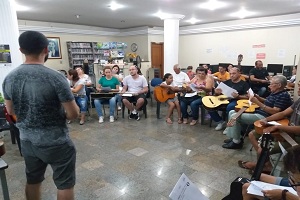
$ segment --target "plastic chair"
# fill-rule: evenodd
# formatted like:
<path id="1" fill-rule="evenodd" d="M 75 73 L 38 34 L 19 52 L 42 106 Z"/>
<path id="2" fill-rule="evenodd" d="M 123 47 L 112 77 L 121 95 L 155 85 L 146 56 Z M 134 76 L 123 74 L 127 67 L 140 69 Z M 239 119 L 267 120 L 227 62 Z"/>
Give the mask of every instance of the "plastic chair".
<path id="1" fill-rule="evenodd" d="M 150 93 L 151 107 L 153 104 L 153 95 L 154 87 L 155 87 L 161 84 L 163 81 L 161 78 L 153 78 L 150 82 L 150 86 L 152 86 L 148 88 L 150 88 Z"/>

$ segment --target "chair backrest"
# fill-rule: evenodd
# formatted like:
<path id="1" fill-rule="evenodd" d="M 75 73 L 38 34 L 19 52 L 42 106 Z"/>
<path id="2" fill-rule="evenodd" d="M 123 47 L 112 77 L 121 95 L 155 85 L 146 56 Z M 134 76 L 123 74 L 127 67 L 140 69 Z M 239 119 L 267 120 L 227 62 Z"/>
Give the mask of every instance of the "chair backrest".
<path id="1" fill-rule="evenodd" d="M 150 83 L 151 86 L 154 87 L 159 85 L 164 81 L 160 78 L 153 78 Z"/>

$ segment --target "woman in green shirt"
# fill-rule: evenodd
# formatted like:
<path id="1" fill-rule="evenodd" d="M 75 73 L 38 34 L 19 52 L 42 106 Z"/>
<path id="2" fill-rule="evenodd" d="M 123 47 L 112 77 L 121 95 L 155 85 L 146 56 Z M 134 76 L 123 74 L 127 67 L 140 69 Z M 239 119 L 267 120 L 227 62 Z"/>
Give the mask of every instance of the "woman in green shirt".
<path id="1" fill-rule="evenodd" d="M 104 76 L 100 78 L 99 83 L 98 81 L 99 85 L 97 88 L 98 92 L 102 90 L 102 87 L 110 87 L 111 91 L 115 92 L 119 92 L 119 82 L 117 78 L 113 76 L 112 77 L 112 72 L 111 68 L 107 66 L 108 67 L 104 67 L 103 72 Z M 95 99 L 94 102 L 98 116 L 99 116 L 99 123 L 103 123 L 104 119 L 104 117 L 102 111 L 102 104 L 106 102 L 109 102 L 110 112 L 110 122 L 114 122 L 114 113 L 116 105 L 116 96 L 111 97 L 110 99 L 106 98 Z"/>

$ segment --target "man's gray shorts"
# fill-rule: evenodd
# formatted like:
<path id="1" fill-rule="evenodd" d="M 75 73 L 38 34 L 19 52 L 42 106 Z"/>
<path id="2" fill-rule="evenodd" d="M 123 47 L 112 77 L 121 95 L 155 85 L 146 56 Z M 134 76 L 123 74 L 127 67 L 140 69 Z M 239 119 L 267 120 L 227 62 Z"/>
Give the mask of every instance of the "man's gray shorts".
<path id="1" fill-rule="evenodd" d="M 69 141 L 63 144 L 55 146 L 43 147 L 33 145 L 30 141 L 21 141 L 21 150 L 25 161 L 27 182 L 29 184 L 36 184 L 41 183 L 44 179 L 44 175 L 48 164 L 52 167 L 53 173 L 53 179 L 56 186 L 59 190 L 67 189 L 72 188 L 75 184 L 75 172 L 76 154 L 76 150 L 74 145 L 72 141 Z"/>

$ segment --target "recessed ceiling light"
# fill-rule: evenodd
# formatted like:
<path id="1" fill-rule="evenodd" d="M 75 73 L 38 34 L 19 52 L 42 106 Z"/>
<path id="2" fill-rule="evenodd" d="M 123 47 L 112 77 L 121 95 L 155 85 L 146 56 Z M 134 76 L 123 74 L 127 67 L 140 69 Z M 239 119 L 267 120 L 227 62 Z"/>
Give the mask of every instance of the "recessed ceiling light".
<path id="1" fill-rule="evenodd" d="M 230 14 L 230 16 L 235 17 L 237 17 L 243 19 L 243 18 L 251 16 L 255 14 L 255 12 L 248 11 L 243 7 L 238 11 Z"/>
<path id="2" fill-rule="evenodd" d="M 195 18 L 191 18 L 191 19 L 185 21 L 190 23 L 193 24 L 194 24 L 201 21 L 202 20 L 199 20 Z"/>
<path id="3" fill-rule="evenodd" d="M 27 6 L 25 6 L 18 4 L 14 1 L 13 2 L 15 3 L 15 7 L 16 11 L 27 11 L 31 9 Z"/>
<path id="4" fill-rule="evenodd" d="M 110 3 L 108 7 L 112 10 L 116 10 L 124 7 L 124 6 L 115 2 L 112 2 L 111 5 Z"/>
<path id="5" fill-rule="evenodd" d="M 221 1 L 215 0 L 209 0 L 209 1 L 205 3 L 202 3 L 198 6 L 201 8 L 210 10 L 214 10 L 222 8 L 227 6 L 229 4 Z"/>
<path id="6" fill-rule="evenodd" d="M 179 14 L 174 14 L 166 13 L 159 11 L 157 13 L 153 14 L 154 16 L 158 17 L 163 20 L 165 19 L 169 19 L 167 18 L 172 19 L 170 18 L 177 19 L 182 19 L 186 16 Z"/>
<path id="7" fill-rule="evenodd" d="M 79 16 L 81 15 L 77 14 L 74 16 L 78 19 L 81 17 Z"/>

